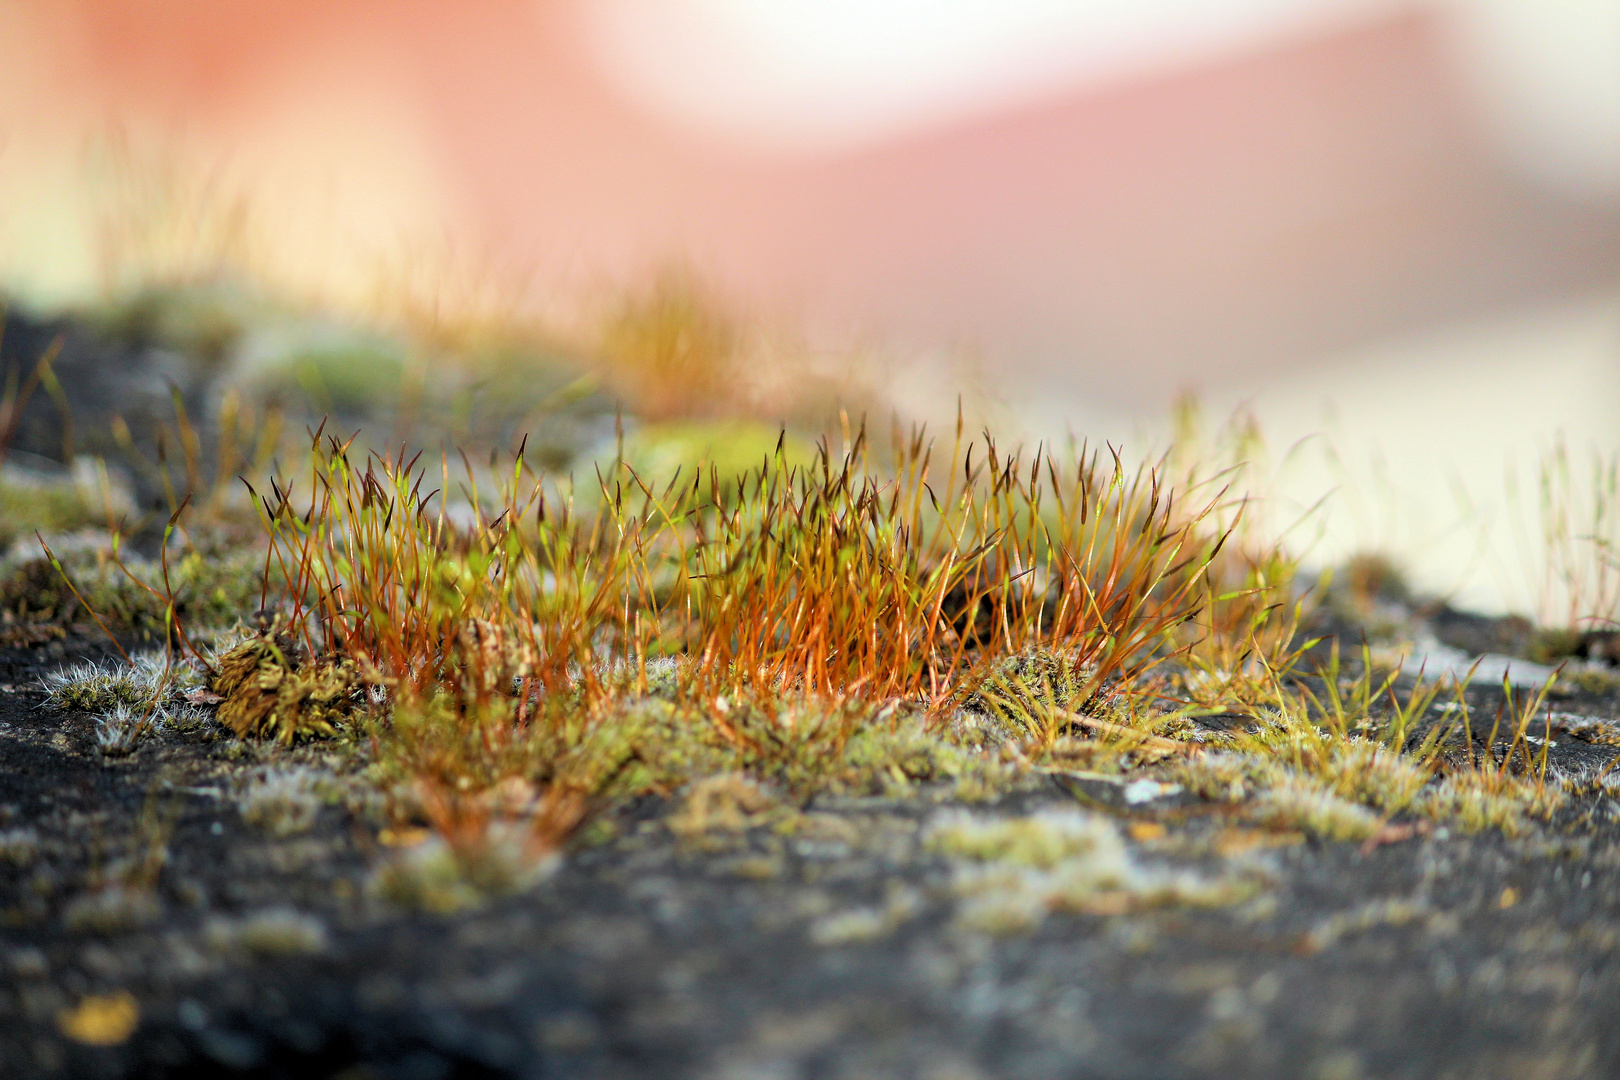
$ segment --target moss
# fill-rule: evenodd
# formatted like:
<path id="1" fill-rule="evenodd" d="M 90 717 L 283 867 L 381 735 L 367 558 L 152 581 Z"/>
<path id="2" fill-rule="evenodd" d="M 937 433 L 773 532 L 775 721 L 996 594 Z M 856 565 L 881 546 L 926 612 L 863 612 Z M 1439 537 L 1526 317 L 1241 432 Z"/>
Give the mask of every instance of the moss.
<path id="1" fill-rule="evenodd" d="M 1365 802 L 1393 809 L 1410 804 L 1426 779 L 1427 772 L 1374 744 L 1355 744 L 1334 748 L 1329 763 L 1319 770 L 1306 771 L 1262 755 L 1228 752 L 1209 753 L 1177 764 L 1171 774 L 1192 792 L 1206 798 L 1245 804 L 1253 817 L 1274 829 L 1302 829 L 1329 840 L 1362 840 L 1376 832 L 1380 818 Z"/>
<path id="2" fill-rule="evenodd" d="M 82 934 L 114 934 L 149 925 L 159 920 L 163 909 L 150 889 L 115 885 L 82 895 L 69 903 L 63 914 L 63 920 L 68 932 Z"/>
<path id="3" fill-rule="evenodd" d="M 1254 884 L 1243 879 L 1207 880 L 1192 874 L 1142 866 L 1134 862 L 1116 826 L 1106 818 L 1072 809 L 1043 810 L 1027 817 L 994 819 L 963 812 L 948 812 L 935 820 L 924 841 L 931 850 L 958 859 L 952 888 L 961 899 L 956 921 L 967 928 L 993 933 L 1024 933 L 1036 929 L 1049 912 L 1060 911 L 1115 915 L 1135 908 L 1172 903 L 1221 906 L 1253 896 Z"/>
<path id="4" fill-rule="evenodd" d="M 801 437 L 784 432 L 781 428 L 752 421 L 731 420 L 723 421 L 673 421 L 642 426 L 624 437 L 623 461 L 644 481 L 660 491 L 679 474 L 681 482 L 688 485 L 700 477 L 704 496 L 710 494 L 711 469 L 720 486 L 717 493 L 725 500 L 737 494 L 739 479 L 760 469 L 765 463 L 778 461 L 778 446 L 785 468 L 805 468 L 815 459 L 814 450 Z"/>
<path id="5" fill-rule="evenodd" d="M 170 562 L 166 586 L 160 563 L 137 559 L 125 560 L 125 571 L 103 553 L 86 552 L 61 558 L 61 571 L 44 558 L 29 560 L 15 567 L 0 585 L 0 621 L 63 626 L 90 621 L 91 616 L 73 595 L 75 589 L 103 624 L 116 633 L 161 642 L 169 631 L 169 605 L 172 595 L 173 615 L 195 638 L 233 626 L 259 606 L 263 585 L 263 556 L 250 549 L 225 552 L 192 550 Z"/>
<path id="6" fill-rule="evenodd" d="M 232 627 L 259 606 L 263 583 L 263 557 L 250 550 L 211 552 L 193 550 L 170 562 L 166 588 L 162 568 L 157 563 L 141 561 L 127 562 L 130 574 L 105 561 L 93 569 L 69 570 L 86 601 L 110 627 L 161 641 L 167 629 L 168 601 L 166 589 L 171 590 L 175 617 L 193 635 Z"/>
<path id="7" fill-rule="evenodd" d="M 1584 693 L 1601 696 L 1620 693 L 1620 670 L 1582 665 L 1570 665 L 1559 677 L 1559 683 L 1569 682 Z"/>
<path id="8" fill-rule="evenodd" d="M 1281 769 L 1275 762 L 1255 755 L 1224 751 L 1215 751 L 1182 760 L 1171 767 L 1170 775 L 1192 793 L 1206 799 L 1230 802 L 1241 802 L 1279 776 Z"/>
<path id="9" fill-rule="evenodd" d="M 1557 784 L 1541 785 L 1531 779 L 1486 769 L 1476 772 L 1460 772 L 1447 777 L 1424 792 L 1414 805 L 1414 809 L 1428 816 L 1455 824 L 1467 831 L 1499 830 L 1510 837 L 1527 831 L 1530 817 L 1547 817 L 1564 800 L 1565 792 Z"/>
<path id="10" fill-rule="evenodd" d="M 1388 898 L 1369 902 L 1351 910 L 1334 914 L 1316 923 L 1300 943 L 1301 950 L 1307 953 L 1317 952 L 1332 945 L 1342 938 L 1385 926 L 1402 926 L 1420 919 L 1432 919 L 1434 914 L 1425 901 L 1396 898 Z"/>
<path id="11" fill-rule="evenodd" d="M 1079 663 L 1070 656 L 1042 648 L 998 660 L 964 679 L 952 703 L 965 714 L 956 724 L 969 739 L 977 735 L 998 739 L 1053 735 L 1064 726 L 1053 718 L 1054 711 L 1077 711 L 1113 719 L 1123 719 L 1123 699 L 1114 688 L 1101 684 L 1094 666 Z"/>
<path id="12" fill-rule="evenodd" d="M 221 278 L 201 278 L 149 286 L 133 292 L 89 316 L 105 335 L 136 347 L 159 345 L 214 368 L 224 362 L 250 323 L 271 314 L 269 303 L 238 283 Z"/>
<path id="13" fill-rule="evenodd" d="M 1341 571 L 1343 585 L 1352 603 L 1363 609 L 1370 607 L 1375 601 L 1404 602 L 1410 598 L 1411 590 L 1399 566 L 1386 554 L 1375 552 L 1365 552 L 1350 556 Z"/>
<path id="14" fill-rule="evenodd" d="M 363 703 L 365 685 L 351 660 L 308 657 L 290 638 L 260 633 L 220 655 L 208 688 L 222 698 L 217 715 L 220 722 L 240 737 L 274 738 L 286 746 L 303 737 L 328 736 Z"/>
<path id="15" fill-rule="evenodd" d="M 163 653 L 142 653 L 135 656 L 132 665 L 115 662 L 102 664 L 88 663 L 73 665 L 47 674 L 39 681 L 48 705 L 62 709 L 73 709 L 96 713 L 107 713 L 120 708 L 144 711 L 169 700 L 175 687 L 191 674 L 186 668 L 170 665 Z"/>
<path id="16" fill-rule="evenodd" d="M 285 907 L 264 909 L 239 919 L 213 918 L 204 926 L 203 937 L 205 942 L 213 951 L 225 953 L 245 952 L 261 956 L 308 955 L 323 952 L 328 946 L 328 935 L 324 923 L 313 916 Z"/>
<path id="17" fill-rule="evenodd" d="M 677 835 L 691 836 L 711 830 L 740 831 L 756 825 L 766 824 L 780 804 L 772 795 L 747 777 L 735 774 L 722 774 L 697 781 L 691 787 L 680 810 L 668 818 L 666 823 Z"/>
<path id="18" fill-rule="evenodd" d="M 333 347 L 307 350 L 293 359 L 290 364 L 301 387 L 318 409 L 355 414 L 392 406 L 397 397 L 404 373 L 404 362 L 396 352 L 388 348 L 362 347 Z"/>
<path id="19" fill-rule="evenodd" d="M 515 828 L 491 827 L 475 844 L 463 845 L 459 851 L 437 836 L 402 851 L 378 867 L 368 884 L 372 896 L 402 907 L 443 914 L 478 906 L 490 898 L 526 889 L 551 873 L 558 863 L 554 856 L 534 848 L 531 836 Z"/>
<path id="20" fill-rule="evenodd" d="M 1529 658 L 1536 663 L 1552 665 L 1566 659 L 1576 657 L 1581 653 L 1583 645 L 1583 634 L 1578 630 L 1571 628 L 1545 628 L 1536 630 L 1532 636 L 1529 649 Z"/>
<path id="21" fill-rule="evenodd" d="M 780 785 L 794 799 L 816 792 L 875 795 L 905 792 L 918 784 L 949 784 L 965 794 L 979 797 L 1004 789 L 1019 771 L 999 756 L 956 745 L 929 727 L 922 715 L 882 717 L 880 708 L 852 703 L 836 706 L 800 701 L 729 705 L 725 713 L 661 699 L 647 699 L 621 704 L 590 725 L 557 761 L 556 774 L 584 790 L 619 796 L 675 790 L 696 779 L 734 773 Z"/>
<path id="22" fill-rule="evenodd" d="M 67 481 L 56 483 L 19 483 L 0 474 L 0 549 L 8 548 L 19 539 L 31 539 L 36 532 L 48 534 L 77 529 L 101 521 L 100 509 L 85 498 L 75 485 Z"/>
<path id="23" fill-rule="evenodd" d="M 26 560 L 12 568 L 0 583 L 0 617 L 9 623 L 50 623 L 61 625 L 86 617 L 61 574 L 44 558 Z"/>
<path id="24" fill-rule="evenodd" d="M 1255 753 L 1213 752 L 1175 764 L 1170 774 L 1199 796 L 1245 805 L 1249 814 L 1274 828 L 1298 828 L 1330 840 L 1353 840 L 1371 837 L 1388 814 L 1404 810 L 1455 825 L 1470 832 L 1496 828 L 1511 836 L 1526 830 L 1530 817 L 1548 815 L 1565 796 L 1565 788 L 1556 783 L 1538 784 L 1534 778 L 1489 768 L 1455 773 L 1437 781 L 1426 764 L 1373 743 L 1354 739 L 1331 744 L 1325 757 L 1306 768 Z"/>
<path id="25" fill-rule="evenodd" d="M 318 815 L 321 803 L 317 790 L 317 777 L 310 769 L 272 770 L 258 777 L 245 788 L 238 801 L 238 807 L 243 819 L 280 838 L 306 831 L 312 827 Z"/>
<path id="26" fill-rule="evenodd" d="M 1254 810 L 1257 817 L 1275 827 L 1304 829 L 1325 839 L 1341 841 L 1363 840 L 1373 835 L 1379 827 L 1379 816 L 1363 805 L 1341 797 L 1328 785 L 1313 777 L 1285 773 L 1274 780 L 1255 797 Z"/>
<path id="27" fill-rule="evenodd" d="M 1379 743 L 1355 737 L 1333 744 L 1326 764 L 1318 771 L 1324 782 L 1339 796 L 1392 812 L 1404 809 L 1415 799 L 1431 776 L 1431 769 L 1411 757 L 1394 752 Z"/>
<path id="28" fill-rule="evenodd" d="M 711 410 L 741 399 L 738 364 L 742 330 L 688 270 L 668 267 L 642 290 L 625 296 L 604 323 L 598 349 L 615 384 L 634 400 L 641 414 L 664 417 Z"/>
<path id="29" fill-rule="evenodd" d="M 1103 817 L 1066 809 L 1007 819 L 987 819 L 965 814 L 944 815 L 931 827 L 926 846 L 945 855 L 982 862 L 1000 862 L 1047 870 L 1068 859 L 1082 856 L 1100 860 L 1101 864 L 1123 866 L 1126 851 L 1116 828 Z"/>
<path id="30" fill-rule="evenodd" d="M 95 737 L 98 750 L 107 757 L 120 757 L 133 753 L 142 737 L 161 721 L 154 705 L 137 709 L 121 703 L 97 719 Z"/>

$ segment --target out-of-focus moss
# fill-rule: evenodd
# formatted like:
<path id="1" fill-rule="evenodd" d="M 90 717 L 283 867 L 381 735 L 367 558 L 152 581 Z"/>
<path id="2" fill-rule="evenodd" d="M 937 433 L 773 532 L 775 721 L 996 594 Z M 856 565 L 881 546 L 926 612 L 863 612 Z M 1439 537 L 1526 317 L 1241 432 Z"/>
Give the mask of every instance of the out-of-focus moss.
<path id="1" fill-rule="evenodd" d="M 712 475 L 719 483 L 722 498 L 736 491 L 738 480 L 774 458 L 779 444 L 788 466 L 807 466 L 814 458 L 814 448 L 801 438 L 774 426 L 747 420 L 722 421 L 674 421 L 644 426 L 625 436 L 623 461 L 645 482 L 659 491 L 679 474 L 681 482 L 689 485 L 695 477 L 702 477 L 702 493 L 708 494 Z"/>
<path id="2" fill-rule="evenodd" d="M 97 522 L 100 518 L 98 508 L 91 504 L 71 482 L 47 483 L 19 482 L 14 478 L 0 475 L 0 549 L 8 548 L 18 540 L 32 537 L 35 531 L 47 534 L 77 529 Z"/>
<path id="3" fill-rule="evenodd" d="M 62 556 L 61 572 L 46 558 L 28 560 L 15 567 L 0 583 L 0 617 L 12 622 L 63 626 L 91 620 L 63 578 L 63 573 L 108 630 L 145 639 L 162 639 L 167 631 L 168 590 L 172 590 L 175 617 L 189 632 L 204 633 L 226 629 L 250 616 L 259 605 L 262 586 L 262 556 L 249 550 L 213 555 L 194 551 L 169 561 L 167 589 L 159 563 L 127 558 L 124 570 L 102 553 L 86 552 Z"/>
<path id="4" fill-rule="evenodd" d="M 1534 632 L 1530 645 L 1530 659 L 1540 664 L 1553 664 L 1579 655 L 1584 644 L 1582 632 L 1573 628 L 1544 628 Z"/>

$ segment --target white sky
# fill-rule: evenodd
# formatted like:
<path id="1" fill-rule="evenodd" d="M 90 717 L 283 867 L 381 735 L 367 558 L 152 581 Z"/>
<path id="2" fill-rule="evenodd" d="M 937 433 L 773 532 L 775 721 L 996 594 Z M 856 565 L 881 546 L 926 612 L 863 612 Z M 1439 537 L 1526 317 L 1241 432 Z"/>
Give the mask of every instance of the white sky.
<path id="1" fill-rule="evenodd" d="M 584 6 L 589 29 L 609 76 L 627 96 L 669 120 L 754 149 L 788 153 L 836 151 L 1060 90 L 1117 82 L 1408 9 L 1438 8 L 1448 16 L 1459 62 L 1508 147 L 1524 158 L 1527 168 L 1553 183 L 1576 188 L 1620 189 L 1620 0 L 597 0 Z"/>

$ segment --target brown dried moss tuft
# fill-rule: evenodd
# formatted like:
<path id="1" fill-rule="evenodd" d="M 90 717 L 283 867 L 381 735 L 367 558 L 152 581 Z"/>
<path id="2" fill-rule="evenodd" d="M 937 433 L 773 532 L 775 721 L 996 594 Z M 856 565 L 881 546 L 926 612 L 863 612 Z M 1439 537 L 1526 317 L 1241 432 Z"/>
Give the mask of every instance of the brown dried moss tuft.
<path id="1" fill-rule="evenodd" d="M 208 688 L 221 697 L 217 719 L 240 737 L 274 738 L 288 746 L 300 737 L 332 736 L 337 726 L 364 702 L 365 682 L 349 659 L 313 658 L 303 655 L 293 642 L 262 633 L 220 655 Z"/>

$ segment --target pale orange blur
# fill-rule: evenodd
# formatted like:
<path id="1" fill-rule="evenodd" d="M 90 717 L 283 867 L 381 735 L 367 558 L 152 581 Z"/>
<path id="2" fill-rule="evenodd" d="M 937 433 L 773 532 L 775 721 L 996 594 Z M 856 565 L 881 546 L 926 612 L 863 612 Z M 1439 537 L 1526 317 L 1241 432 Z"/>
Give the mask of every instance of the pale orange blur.
<path id="1" fill-rule="evenodd" d="M 7 103 L 8 120 L 37 118 L 86 133 L 111 120 L 165 126 L 206 147 L 227 148 L 277 124 L 280 111 L 349 117 L 311 156 L 351 132 L 355 148 L 366 146 L 368 102 L 379 102 L 377 126 L 408 132 L 382 147 L 402 160 L 334 158 L 333 207 L 365 211 L 366 193 L 403 174 L 426 176 L 402 199 L 398 235 L 445 235 L 549 282 L 627 281 L 678 259 L 750 306 L 835 337 L 866 331 L 920 346 L 970 347 L 1019 380 L 1141 408 L 1179 390 L 1309 361 L 1388 336 L 1584 292 L 1620 277 L 1620 213 L 1564 204 L 1517 181 L 1477 134 L 1431 18 L 1407 15 L 1134 84 L 1057 98 L 843 155 L 782 159 L 706 140 L 644 114 L 615 94 L 583 45 L 575 4 L 526 0 L 309 0 L 221 4 L 204 0 L 55 0 L 23 6 L 30 52 L 50 59 L 34 82 L 40 98 Z M 299 150 L 295 123 L 276 145 Z"/>

